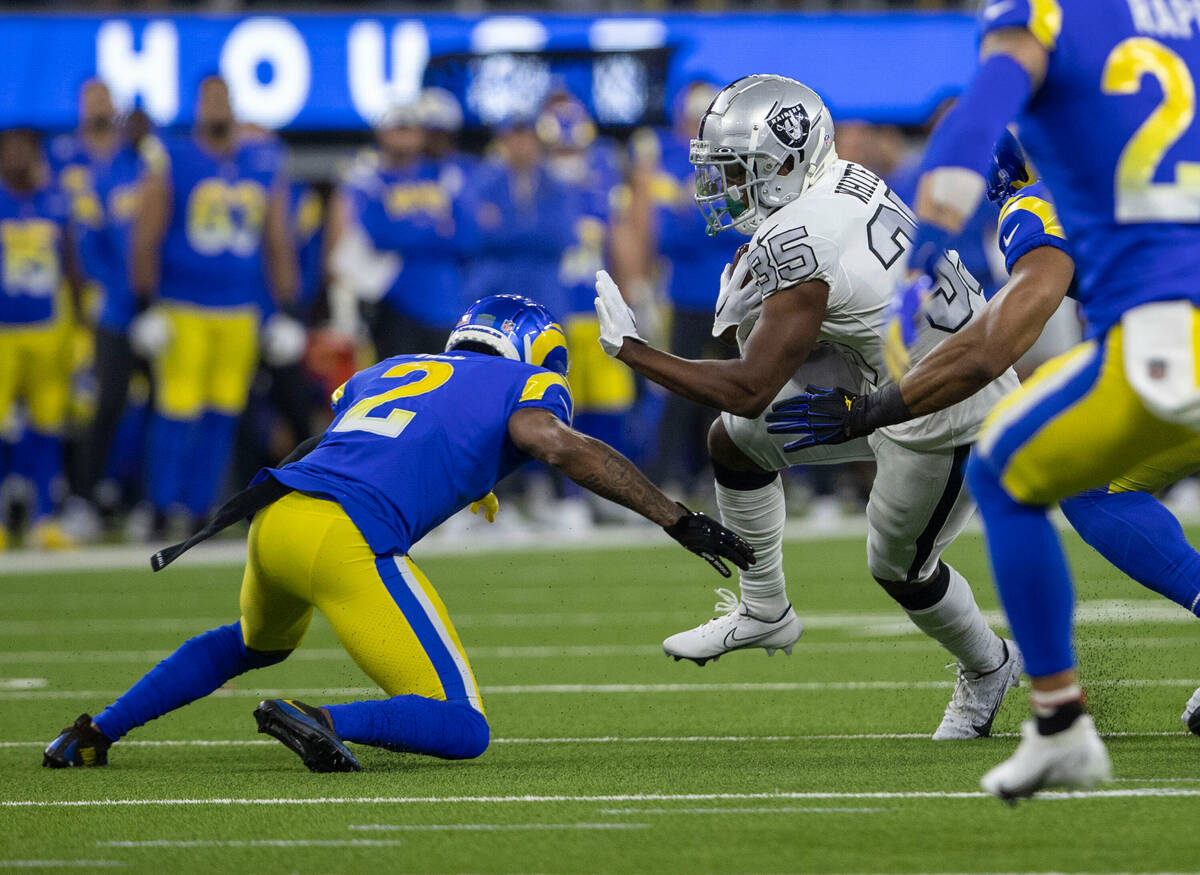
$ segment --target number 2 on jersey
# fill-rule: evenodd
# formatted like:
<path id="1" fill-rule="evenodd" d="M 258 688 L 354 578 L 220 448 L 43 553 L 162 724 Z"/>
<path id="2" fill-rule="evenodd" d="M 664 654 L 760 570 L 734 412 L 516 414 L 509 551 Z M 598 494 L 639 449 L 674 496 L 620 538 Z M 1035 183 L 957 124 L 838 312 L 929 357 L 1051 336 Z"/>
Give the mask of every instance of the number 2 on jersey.
<path id="1" fill-rule="evenodd" d="M 418 373 L 422 374 L 421 378 L 385 392 L 363 398 L 353 405 L 331 430 L 336 432 L 363 431 L 390 438 L 398 437 L 417 415 L 413 410 L 393 409 L 385 416 L 371 416 L 370 412 L 387 403 L 402 398 L 422 395 L 437 389 L 449 380 L 454 370 L 453 365 L 442 361 L 411 362 L 392 367 L 383 374 L 383 378 L 399 379 Z"/>
<path id="2" fill-rule="evenodd" d="M 1121 41 L 1109 54 L 1102 74 L 1101 89 L 1105 94 L 1130 95 L 1140 92 L 1143 75 L 1151 74 L 1162 88 L 1163 100 L 1127 142 L 1118 159 L 1114 187 L 1116 221 L 1123 223 L 1158 221 L 1200 221 L 1200 162 L 1180 161 L 1175 164 L 1173 183 L 1154 183 L 1153 179 L 1166 154 L 1192 124 L 1195 114 L 1195 82 L 1184 60 L 1169 48 L 1150 38 L 1135 37 Z"/>

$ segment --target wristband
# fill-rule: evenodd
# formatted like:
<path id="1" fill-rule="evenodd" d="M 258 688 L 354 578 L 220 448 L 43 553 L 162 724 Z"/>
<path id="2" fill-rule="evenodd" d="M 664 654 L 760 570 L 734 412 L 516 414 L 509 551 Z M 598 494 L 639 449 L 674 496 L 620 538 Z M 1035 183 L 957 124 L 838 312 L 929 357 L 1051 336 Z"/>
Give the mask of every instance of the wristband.
<path id="1" fill-rule="evenodd" d="M 848 424 L 848 435 L 852 438 L 867 435 L 877 429 L 907 421 L 914 417 L 904 400 L 898 383 L 891 383 L 883 388 L 857 398 L 852 402 Z"/>

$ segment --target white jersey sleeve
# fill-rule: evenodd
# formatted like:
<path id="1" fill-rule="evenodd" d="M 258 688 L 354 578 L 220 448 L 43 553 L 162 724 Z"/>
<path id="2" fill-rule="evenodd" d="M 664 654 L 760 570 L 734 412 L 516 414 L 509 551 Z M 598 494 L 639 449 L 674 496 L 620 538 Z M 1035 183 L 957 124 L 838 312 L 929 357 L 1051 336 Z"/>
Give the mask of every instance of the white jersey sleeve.
<path id="1" fill-rule="evenodd" d="M 838 242 L 820 234 L 810 233 L 807 226 L 773 221 L 773 217 L 765 222 L 755 235 L 746 256 L 757 292 L 765 299 L 776 292 L 808 281 L 821 281 L 833 288 L 841 258 Z"/>

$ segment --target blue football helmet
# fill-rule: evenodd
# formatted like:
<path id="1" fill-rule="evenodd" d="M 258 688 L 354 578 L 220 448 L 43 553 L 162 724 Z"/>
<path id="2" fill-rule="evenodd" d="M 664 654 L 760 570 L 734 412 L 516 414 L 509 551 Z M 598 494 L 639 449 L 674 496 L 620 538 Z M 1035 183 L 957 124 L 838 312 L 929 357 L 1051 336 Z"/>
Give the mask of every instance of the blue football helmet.
<path id="1" fill-rule="evenodd" d="M 448 352 L 467 342 L 478 343 L 506 358 L 545 368 L 565 376 L 570 365 L 564 331 L 545 307 L 524 296 L 509 294 L 500 294 L 481 298 L 468 308 L 450 334 L 446 346 Z"/>
<path id="2" fill-rule="evenodd" d="M 1005 130 L 995 147 L 990 168 L 988 173 L 986 194 L 989 200 L 1000 207 L 1019 190 L 1038 181 L 1018 140 L 1011 132 Z"/>

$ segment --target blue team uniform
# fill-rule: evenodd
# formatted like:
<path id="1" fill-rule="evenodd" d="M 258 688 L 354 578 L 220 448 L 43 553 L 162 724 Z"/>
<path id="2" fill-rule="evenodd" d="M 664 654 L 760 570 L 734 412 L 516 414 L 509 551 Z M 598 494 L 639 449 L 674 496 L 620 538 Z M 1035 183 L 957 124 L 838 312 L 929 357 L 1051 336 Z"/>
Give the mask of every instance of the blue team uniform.
<path id="1" fill-rule="evenodd" d="M 323 280 L 322 256 L 324 243 L 324 207 L 319 193 L 313 186 L 300 182 L 291 184 L 289 203 L 289 214 L 298 254 L 300 283 L 298 304 L 302 313 L 308 315 L 319 294 Z"/>
<path id="2" fill-rule="evenodd" d="M 77 136 L 65 135 L 52 141 L 48 156 L 59 188 L 67 196 L 82 270 L 91 282 L 95 283 L 101 298 L 96 324 L 115 333 L 125 333 L 133 317 L 135 308 L 129 282 L 130 231 L 137 206 L 137 186 L 142 168 L 138 154 L 131 145 L 121 145 L 112 155 L 101 157 L 91 155 Z"/>
<path id="3" fill-rule="evenodd" d="M 562 253 L 575 242 L 575 231 L 578 218 L 578 200 L 566 186 L 554 179 L 544 167 L 534 168 L 527 189 L 506 165 L 495 162 L 483 162 L 470 183 L 471 199 L 480 230 L 480 248 L 467 280 L 468 298 L 475 299 L 494 294 L 514 293 L 528 296 L 540 302 L 559 318 L 571 309 L 568 291 L 560 277 Z"/>
<path id="4" fill-rule="evenodd" d="M 258 304 L 263 283 L 262 242 L 267 209 L 272 190 L 281 178 L 283 152 L 273 144 L 243 144 L 230 157 L 213 155 L 189 136 L 164 142 L 173 206 L 162 255 L 161 298 L 206 307 L 234 307 Z"/>
<path id="5" fill-rule="evenodd" d="M 1191 184 L 1200 158 L 1200 129 L 1193 125 L 1194 79 L 1200 72 L 1200 35 L 1191 21 L 1176 19 L 1175 6 L 1119 0 L 990 0 L 980 12 L 981 33 L 1023 27 L 1043 46 L 1049 59 L 1046 78 L 1017 116 L 1021 141 L 1053 197 L 1076 267 L 1077 293 L 1088 327 L 1088 340 L 1046 365 L 992 411 L 967 472 L 985 521 L 994 574 L 1016 640 L 1032 677 L 1050 676 L 1073 668 L 1071 583 L 1064 553 L 1043 509 L 1064 498 L 1132 476 L 1141 466 L 1164 467 L 1197 440 L 1187 404 L 1200 393 L 1195 381 L 1200 316 L 1200 191 Z M 1001 223 L 1001 238 L 1031 219 L 1018 202 Z M 1012 62 L 989 62 L 993 71 L 1013 70 Z"/>
<path id="6" fill-rule="evenodd" d="M 442 167 L 423 158 L 411 166 L 395 169 L 380 167 L 377 162 L 364 162 L 353 171 L 345 187 L 356 219 L 377 251 L 398 253 L 402 268 L 382 299 L 384 304 L 429 328 L 448 331 L 464 307 L 460 263 L 474 248 L 474 224 L 460 197 L 441 183 Z"/>
<path id="7" fill-rule="evenodd" d="M 1005 261 L 1005 270 L 1011 273 L 1016 262 L 1024 255 L 1038 248 L 1049 246 L 1071 255 L 1065 232 L 1056 212 L 1054 202 L 1046 185 L 1039 181 L 1021 189 L 1002 206 L 998 222 L 999 227 L 998 242 Z"/>
<path id="8" fill-rule="evenodd" d="M 44 187 L 28 195 L 15 193 L 0 182 L 0 442 L 13 443 L 19 436 L 18 404 L 24 407 L 28 426 L 18 447 L 23 458 L 14 461 L 34 479 L 37 503 L 35 517 L 47 517 L 54 511 L 54 480 L 62 470 L 61 432 L 65 422 L 69 393 L 68 319 L 62 318 L 61 307 L 65 288 L 62 250 L 68 224 L 68 206 L 65 197 L 54 187 Z M 9 473 L 9 453 L 0 445 L 0 480 Z"/>
<path id="9" fill-rule="evenodd" d="M 514 447 L 506 434 L 509 416 L 525 407 L 546 408 L 570 425 L 573 405 L 564 378 L 543 368 L 473 352 L 456 352 L 433 356 L 395 356 L 357 374 L 334 394 L 335 418 L 318 447 L 297 463 L 264 472 L 291 488 L 337 500 L 377 554 L 404 553 L 432 529 L 471 502 L 485 496 L 498 481 L 530 459 Z"/>
<path id="10" fill-rule="evenodd" d="M 1122 0 L 994 0 L 981 11 L 982 34 L 1010 27 L 1028 28 L 1050 52 L 1046 80 L 1018 120 L 1020 140 L 1051 192 L 1077 261 L 1079 295 L 1091 334 L 1103 333 L 1128 308 L 1151 301 L 1178 299 L 1200 301 L 1200 192 L 1187 181 L 1200 160 L 1200 125 L 1177 123 L 1192 117 L 1181 101 L 1193 100 L 1192 76 L 1200 74 L 1200 37 L 1191 23 L 1178 24 L 1169 11 L 1154 12 L 1149 4 L 1131 4 Z M 1146 121 L 1161 108 L 1173 130 L 1153 128 Z M 1145 12 L 1136 22 L 1130 5 Z M 1161 81 L 1152 68 L 1166 71 Z"/>

